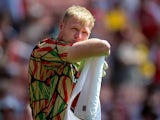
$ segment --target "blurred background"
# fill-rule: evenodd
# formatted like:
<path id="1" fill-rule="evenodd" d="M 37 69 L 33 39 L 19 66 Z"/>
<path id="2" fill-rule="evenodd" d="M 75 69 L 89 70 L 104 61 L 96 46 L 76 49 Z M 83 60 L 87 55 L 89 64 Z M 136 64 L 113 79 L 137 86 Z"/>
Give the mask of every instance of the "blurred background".
<path id="1" fill-rule="evenodd" d="M 111 45 L 111 55 L 106 60 L 109 66 L 106 72 L 107 76 L 103 78 L 100 99 L 101 97 L 102 116 L 102 120 L 160 120 L 160 0 L 64 0 L 0 0 L 0 120 L 4 120 L 3 117 L 7 120 L 31 120 L 30 116 L 26 111 L 26 106 L 28 105 L 27 76 L 29 58 L 32 50 L 35 44 L 42 39 L 49 36 L 52 36 L 56 38 L 58 31 L 58 24 L 66 8 L 72 5 L 80 5 L 84 6 L 92 12 L 96 19 L 96 23 L 91 35 L 91 37 L 95 37 L 109 41 Z"/>

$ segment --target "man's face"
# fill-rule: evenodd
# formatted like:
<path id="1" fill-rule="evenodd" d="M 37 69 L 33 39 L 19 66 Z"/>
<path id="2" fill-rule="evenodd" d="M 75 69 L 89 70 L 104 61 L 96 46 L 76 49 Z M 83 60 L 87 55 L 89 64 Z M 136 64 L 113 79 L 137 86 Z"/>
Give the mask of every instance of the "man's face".
<path id="1" fill-rule="evenodd" d="M 60 36 L 59 40 L 60 39 L 67 42 L 74 43 L 76 42 L 85 40 L 89 38 L 91 31 L 89 26 L 85 25 L 84 26 L 81 22 L 74 18 L 69 18 L 67 21 L 60 24 Z"/>

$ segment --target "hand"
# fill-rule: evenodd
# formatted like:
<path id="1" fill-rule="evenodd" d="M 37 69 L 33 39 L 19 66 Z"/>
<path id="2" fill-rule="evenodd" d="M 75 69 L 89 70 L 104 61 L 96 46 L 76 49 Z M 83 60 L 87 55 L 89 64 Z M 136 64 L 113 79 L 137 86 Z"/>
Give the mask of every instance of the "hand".
<path id="1" fill-rule="evenodd" d="M 108 69 L 108 65 L 106 61 L 105 61 L 103 65 L 102 77 L 105 77 L 106 75 L 106 70 Z"/>

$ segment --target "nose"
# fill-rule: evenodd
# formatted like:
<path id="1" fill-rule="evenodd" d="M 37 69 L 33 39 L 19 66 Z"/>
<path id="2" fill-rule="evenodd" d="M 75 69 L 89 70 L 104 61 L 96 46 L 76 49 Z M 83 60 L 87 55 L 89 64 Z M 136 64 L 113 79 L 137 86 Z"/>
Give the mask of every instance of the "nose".
<path id="1" fill-rule="evenodd" d="M 82 37 L 82 33 L 80 32 L 76 32 L 74 36 L 74 37 L 76 40 L 80 40 Z"/>

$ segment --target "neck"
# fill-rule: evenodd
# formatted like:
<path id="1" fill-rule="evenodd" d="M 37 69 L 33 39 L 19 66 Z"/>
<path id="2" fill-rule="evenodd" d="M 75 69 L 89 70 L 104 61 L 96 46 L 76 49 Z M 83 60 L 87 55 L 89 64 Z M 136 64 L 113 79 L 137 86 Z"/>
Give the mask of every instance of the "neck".
<path id="1" fill-rule="evenodd" d="M 64 41 L 61 37 L 57 37 L 57 40 L 60 41 Z"/>

